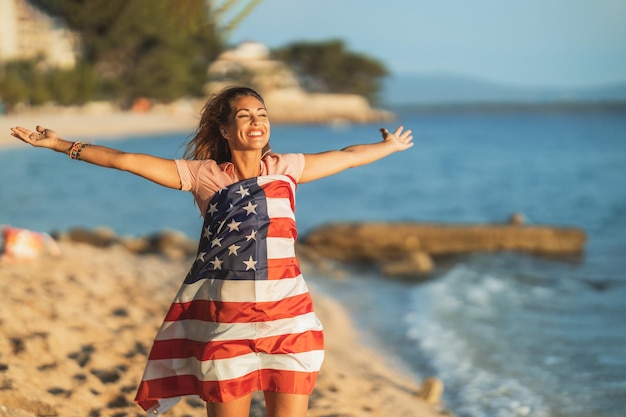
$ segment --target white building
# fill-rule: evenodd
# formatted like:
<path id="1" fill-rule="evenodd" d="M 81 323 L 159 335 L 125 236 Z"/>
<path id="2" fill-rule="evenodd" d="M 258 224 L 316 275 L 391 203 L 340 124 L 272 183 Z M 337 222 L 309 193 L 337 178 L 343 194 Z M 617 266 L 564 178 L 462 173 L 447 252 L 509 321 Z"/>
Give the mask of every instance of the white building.
<path id="1" fill-rule="evenodd" d="M 75 66 L 79 53 L 79 37 L 65 26 L 59 20 L 48 15 L 34 6 L 26 0 L 0 0 L 0 65 L 12 60 L 41 58 L 44 65 L 48 67 L 71 68 Z"/>

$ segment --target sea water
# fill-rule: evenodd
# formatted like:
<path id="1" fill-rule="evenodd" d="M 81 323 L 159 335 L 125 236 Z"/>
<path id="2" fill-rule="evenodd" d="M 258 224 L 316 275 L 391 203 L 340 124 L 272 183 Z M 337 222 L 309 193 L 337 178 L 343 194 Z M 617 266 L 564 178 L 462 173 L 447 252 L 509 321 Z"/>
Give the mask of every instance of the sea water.
<path id="1" fill-rule="evenodd" d="M 413 130 L 416 145 L 408 151 L 298 188 L 297 217 L 301 235 L 322 224 L 337 221 L 408 221 L 459 223 L 505 222 L 513 212 L 523 213 L 527 223 L 580 227 L 589 235 L 583 256 L 555 259 L 517 253 L 469 254 L 441 262 L 432 278 L 419 284 L 380 277 L 373 268 L 355 268 L 348 278 L 339 281 L 320 276 L 309 277 L 312 286 L 333 295 L 349 308 L 368 341 L 391 361 L 422 376 L 434 375 L 445 381 L 445 406 L 462 417 L 571 416 L 619 417 L 626 408 L 626 127 L 625 111 L 578 110 L 526 111 L 474 111 L 400 112 L 398 122 Z M 108 226 L 121 235 L 142 235 L 165 229 L 177 229 L 196 239 L 202 222 L 189 194 L 165 189 L 133 176 L 68 160 L 66 156 L 43 150 L 23 147 L 0 151 L 0 223 L 42 231 L 65 230 L 77 226 Z M 273 126 L 271 145 L 276 152 L 317 152 L 380 139 L 377 125 L 351 126 Z M 165 157 L 180 157 L 186 133 L 113 140 L 105 144 L 127 151 L 150 153 Z"/>

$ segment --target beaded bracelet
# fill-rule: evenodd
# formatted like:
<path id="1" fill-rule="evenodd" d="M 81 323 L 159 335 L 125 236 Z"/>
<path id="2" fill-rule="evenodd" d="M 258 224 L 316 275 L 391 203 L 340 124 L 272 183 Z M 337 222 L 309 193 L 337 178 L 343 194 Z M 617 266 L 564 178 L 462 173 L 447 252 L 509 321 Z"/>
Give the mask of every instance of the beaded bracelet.
<path id="1" fill-rule="evenodd" d="M 88 143 L 84 143 L 78 148 L 75 159 L 77 160 L 81 160 L 80 158 L 80 154 L 82 150 L 86 147 L 92 145 Z"/>
<path id="2" fill-rule="evenodd" d="M 79 146 L 81 145 L 81 142 L 79 141 L 75 141 L 77 142 L 73 142 L 68 152 L 68 157 L 69 155 L 70 159 L 75 159 L 75 156 Z"/>
<path id="3" fill-rule="evenodd" d="M 75 141 L 72 145 L 68 154 L 69 154 L 70 159 L 75 160 L 80 160 L 80 154 L 83 149 L 88 146 L 90 146 L 91 145 L 87 143 L 83 143 L 79 141 Z"/>

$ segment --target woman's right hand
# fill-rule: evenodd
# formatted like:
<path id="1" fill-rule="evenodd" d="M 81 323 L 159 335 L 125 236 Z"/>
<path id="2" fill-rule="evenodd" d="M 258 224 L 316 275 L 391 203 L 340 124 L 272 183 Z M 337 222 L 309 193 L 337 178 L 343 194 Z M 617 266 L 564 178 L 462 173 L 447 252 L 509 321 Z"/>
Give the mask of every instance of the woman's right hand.
<path id="1" fill-rule="evenodd" d="M 35 132 L 22 127 L 17 127 L 11 128 L 11 135 L 18 138 L 24 142 L 36 147 L 41 147 L 53 149 L 62 152 L 66 151 L 63 149 L 58 149 L 65 143 L 54 131 L 45 128 L 41 126 L 37 126 Z"/>

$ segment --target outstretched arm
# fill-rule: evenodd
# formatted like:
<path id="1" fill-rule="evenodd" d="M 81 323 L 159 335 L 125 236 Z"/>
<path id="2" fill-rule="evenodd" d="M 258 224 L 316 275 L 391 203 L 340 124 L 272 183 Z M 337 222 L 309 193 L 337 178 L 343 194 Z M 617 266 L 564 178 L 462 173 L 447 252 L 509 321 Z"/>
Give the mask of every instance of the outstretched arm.
<path id="1" fill-rule="evenodd" d="M 335 174 L 349 168 L 355 167 L 371 163 L 387 156 L 393 153 L 405 150 L 413 146 L 411 129 L 405 131 L 401 125 L 392 133 L 385 129 L 380 129 L 384 140 L 380 142 L 369 144 L 353 145 L 340 150 L 329 151 L 316 154 L 305 154 L 305 167 L 300 182 L 302 183 L 311 181 Z"/>
<path id="2" fill-rule="evenodd" d="M 127 153 L 102 146 L 92 145 L 80 149 L 80 160 L 104 167 L 127 171 L 169 188 L 180 189 L 181 185 L 176 165 L 173 160 L 161 158 L 144 154 Z M 21 127 L 11 128 L 12 136 L 16 137 L 32 146 L 46 148 L 69 155 L 73 143 L 61 138 L 52 130 L 37 126 L 35 132 Z"/>

